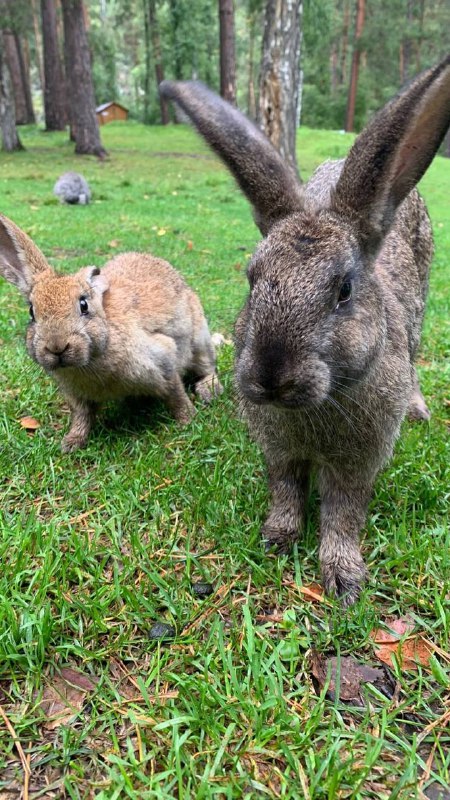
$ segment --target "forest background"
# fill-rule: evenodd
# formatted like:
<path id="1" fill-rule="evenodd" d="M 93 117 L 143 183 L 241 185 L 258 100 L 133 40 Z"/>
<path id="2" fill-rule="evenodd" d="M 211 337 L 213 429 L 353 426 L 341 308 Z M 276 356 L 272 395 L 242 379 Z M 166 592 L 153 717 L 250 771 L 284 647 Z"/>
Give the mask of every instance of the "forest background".
<path id="1" fill-rule="evenodd" d="M 354 51 L 358 52 L 358 79 L 353 130 L 360 131 L 369 116 L 387 100 L 410 77 L 438 60 L 449 49 L 450 5 L 446 0 L 305 0 L 300 5 L 301 50 L 300 65 L 300 120 L 306 127 L 344 129 Z M 84 10 L 92 67 L 95 101 L 98 105 L 115 99 L 127 107 L 132 118 L 151 124 L 162 122 L 157 89 L 157 65 L 163 77 L 179 79 L 199 78 L 218 91 L 220 87 L 220 55 L 219 10 L 223 3 L 207 0 L 85 0 Z M 261 50 L 266 4 L 263 0 L 236 0 L 227 4 L 234 12 L 237 105 L 252 118 L 256 115 Z M 36 119 L 43 121 L 43 81 L 41 11 L 39 0 L 2 0 L 0 4 L 0 28 L 12 30 L 21 47 Z M 56 3 L 61 49 L 63 40 L 61 8 Z M 450 142 L 448 138 L 445 150 L 450 154 Z M 363 14 L 359 31 L 357 20 Z"/>

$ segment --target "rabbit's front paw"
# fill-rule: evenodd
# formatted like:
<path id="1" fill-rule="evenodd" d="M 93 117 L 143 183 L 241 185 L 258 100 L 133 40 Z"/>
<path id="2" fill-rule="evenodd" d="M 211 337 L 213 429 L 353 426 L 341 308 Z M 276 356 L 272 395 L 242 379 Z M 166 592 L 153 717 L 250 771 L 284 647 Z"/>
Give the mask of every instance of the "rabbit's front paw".
<path id="1" fill-rule="evenodd" d="M 79 436 L 73 435 L 69 433 L 63 439 L 61 445 L 61 449 L 63 453 L 69 453 L 74 452 L 85 447 L 87 442 L 87 438 Z"/>
<path id="2" fill-rule="evenodd" d="M 223 392 L 223 388 L 216 374 L 212 374 L 205 377 L 196 382 L 194 389 L 195 393 L 203 403 L 208 404 L 213 400 L 215 396 L 219 396 Z"/>
<path id="3" fill-rule="evenodd" d="M 329 595 L 338 597 L 344 607 L 352 606 L 359 597 L 363 585 L 367 578 L 368 573 L 363 560 L 359 552 L 353 554 L 347 558 L 336 558 L 336 560 L 324 563 L 322 560 L 322 579 L 325 592 Z"/>
<path id="4" fill-rule="evenodd" d="M 177 422 L 182 425 L 188 425 L 194 417 L 196 413 L 195 407 L 191 405 L 189 406 L 187 405 L 174 411 L 174 417 Z"/>
<path id="5" fill-rule="evenodd" d="M 273 552 L 279 555 L 286 555 L 291 553 L 294 544 L 298 537 L 298 530 L 290 530 L 283 528 L 275 527 L 265 523 L 261 529 L 261 537 L 263 542 L 264 548 L 266 552 Z"/>

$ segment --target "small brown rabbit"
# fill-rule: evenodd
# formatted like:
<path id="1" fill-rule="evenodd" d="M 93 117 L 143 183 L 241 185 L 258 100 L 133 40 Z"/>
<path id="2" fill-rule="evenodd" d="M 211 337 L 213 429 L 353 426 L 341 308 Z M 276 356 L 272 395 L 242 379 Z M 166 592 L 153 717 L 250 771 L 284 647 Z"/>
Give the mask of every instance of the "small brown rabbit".
<path id="1" fill-rule="evenodd" d="M 325 590 L 342 596 L 344 604 L 355 602 L 367 573 L 358 543 L 375 477 L 390 456 L 405 413 L 428 419 L 429 413 L 419 389 L 414 363 L 419 342 L 432 252 L 431 227 L 424 203 L 413 188 L 429 165 L 450 123 L 450 56 L 422 74 L 381 110 L 360 134 L 345 161 L 324 163 L 304 188 L 262 133 L 238 111 L 197 82 L 163 82 L 161 94 L 176 101 L 228 166 L 255 209 L 256 222 L 265 237 L 248 266 L 250 295 L 236 323 L 236 384 L 243 413 L 267 460 L 272 505 L 261 532 L 267 546 L 288 552 L 302 527 L 310 474 L 316 473 L 321 496 L 320 557 Z"/>
<path id="2" fill-rule="evenodd" d="M 193 390 L 206 402 L 223 390 L 215 372 L 215 351 L 199 299 L 170 264 L 149 254 L 131 252 L 116 256 L 102 268 L 86 267 L 71 275 L 56 274 L 34 242 L 10 220 L 0 214 L 0 274 L 18 287 L 29 301 L 31 318 L 26 338 L 29 355 L 56 380 L 72 410 L 70 430 L 63 439 L 62 448 L 65 453 L 86 446 L 98 403 L 130 396 L 152 396 L 161 398 L 179 423 L 187 423 L 194 414 L 194 407 L 186 393 L 182 378 L 190 373 L 196 382 Z"/>

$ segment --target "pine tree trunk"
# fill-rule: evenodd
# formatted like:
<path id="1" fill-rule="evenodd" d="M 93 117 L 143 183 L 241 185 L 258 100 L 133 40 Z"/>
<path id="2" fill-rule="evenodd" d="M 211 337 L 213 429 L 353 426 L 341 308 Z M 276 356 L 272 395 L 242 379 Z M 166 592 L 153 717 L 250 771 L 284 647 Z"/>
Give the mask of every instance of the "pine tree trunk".
<path id="1" fill-rule="evenodd" d="M 16 124 L 29 124 L 35 122 L 35 118 L 32 104 L 29 78 L 29 74 L 23 52 L 22 44 L 18 34 L 14 31 L 4 30 L 4 42 L 5 56 L 10 75 L 15 103 L 16 115 Z"/>
<path id="2" fill-rule="evenodd" d="M 41 10 L 43 45 L 44 65 L 44 104 L 46 127 L 47 131 L 65 130 L 67 118 L 66 101 L 66 90 L 61 57 L 58 42 L 57 21 L 56 9 L 54 0 L 41 0 Z"/>
<path id="3" fill-rule="evenodd" d="M 35 44 L 35 59 L 38 72 L 42 92 L 44 92 L 44 75 L 41 56 L 42 50 L 42 45 L 39 24 L 39 15 L 36 9 L 36 0 L 31 0 L 31 7 L 32 13 Z"/>
<path id="4" fill-rule="evenodd" d="M 219 0 L 220 47 L 220 93 L 223 98 L 234 105 L 236 102 L 236 74 L 235 51 L 234 10 L 234 0 Z"/>
<path id="5" fill-rule="evenodd" d="M 2 149 L 7 152 L 12 152 L 24 149 L 17 132 L 15 120 L 15 112 L 11 81 L 7 62 L 5 57 L 4 34 L 0 29 L 0 127 L 2 138 Z"/>
<path id="6" fill-rule="evenodd" d="M 255 81 L 254 72 L 255 74 L 254 55 L 255 31 L 255 16 L 251 14 L 249 21 L 249 43 L 248 66 L 248 77 L 247 100 L 247 114 L 252 120 L 256 120 L 256 104 Z"/>
<path id="7" fill-rule="evenodd" d="M 296 132 L 298 119 L 301 82 L 300 60 L 301 38 L 302 0 L 268 0 L 266 5 L 260 77 L 258 120 L 262 129 L 287 163 L 297 172 L 296 151 Z"/>
<path id="8" fill-rule="evenodd" d="M 179 35 L 178 29 L 180 24 L 180 11 L 177 0 L 169 0 L 171 23 L 171 31 L 174 73 L 174 77 L 177 81 L 182 79 L 182 66 L 178 39 Z"/>
<path id="9" fill-rule="evenodd" d="M 72 133 L 75 141 L 75 153 L 96 155 L 101 158 L 105 156 L 106 152 L 101 143 L 98 124 L 95 109 L 95 100 L 92 80 L 90 56 L 86 32 L 82 0 L 62 0 L 66 69 L 66 76 L 70 107 L 70 120 Z"/>
<path id="10" fill-rule="evenodd" d="M 27 123 L 27 116 L 25 98 L 23 90 L 20 68 L 14 33 L 8 29 L 3 32 L 3 38 L 4 52 L 12 87 L 14 102 L 16 119 L 15 120 L 17 125 L 22 125 Z"/>
<path id="11" fill-rule="evenodd" d="M 344 0 L 343 21 L 341 47 L 340 72 L 340 85 L 342 86 L 346 84 L 347 80 L 347 68 L 348 46 L 348 40 L 350 16 L 350 11 L 349 0 Z"/>
<path id="12" fill-rule="evenodd" d="M 152 44 L 154 63 L 155 61 L 155 69 L 157 88 L 164 79 L 164 68 L 162 58 L 161 42 L 158 22 L 156 12 L 156 4 L 155 0 L 149 0 L 149 17 L 150 33 Z M 167 100 L 160 95 L 159 98 L 162 124 L 167 125 L 170 120 Z"/>
<path id="13" fill-rule="evenodd" d="M 354 42 L 352 62 L 350 82 L 347 105 L 345 125 L 345 132 L 351 132 L 354 130 L 354 121 L 357 89 L 359 73 L 360 55 L 359 40 L 363 31 L 365 14 L 365 0 L 357 0 L 356 11 L 356 21 Z"/>
<path id="14" fill-rule="evenodd" d="M 443 153 L 445 157 L 450 158 L 450 127 L 444 141 L 444 149 Z"/>
<path id="15" fill-rule="evenodd" d="M 148 6 L 149 0 L 143 0 L 144 24 L 144 46 L 145 60 L 144 83 L 144 96 L 143 100 L 144 104 L 143 119 L 144 124 L 149 124 L 150 118 L 149 112 L 150 106 L 150 62 L 151 58 L 150 45 L 150 32 L 149 11 Z"/>

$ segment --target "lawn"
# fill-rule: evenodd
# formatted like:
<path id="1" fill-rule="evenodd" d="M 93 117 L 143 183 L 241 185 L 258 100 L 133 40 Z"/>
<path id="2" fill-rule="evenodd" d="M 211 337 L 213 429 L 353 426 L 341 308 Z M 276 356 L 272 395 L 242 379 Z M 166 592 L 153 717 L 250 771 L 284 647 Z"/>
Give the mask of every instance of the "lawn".
<path id="1" fill-rule="evenodd" d="M 184 428 L 178 427 L 159 403 L 111 405 L 103 409 L 85 452 L 63 456 L 59 446 L 69 415 L 54 385 L 26 355 L 23 338 L 29 310 L 14 287 L 0 281 L 0 740 L 0 799 L 13 798 L 235 798 L 276 797 L 332 800 L 336 798 L 449 798 L 450 764 L 449 697 L 450 557 L 448 518 L 450 476 L 449 401 L 450 161 L 436 157 L 421 186 L 434 222 L 436 249 L 420 362 L 421 385 L 432 412 L 431 424 L 405 423 L 391 463 L 378 480 L 362 541 L 371 579 L 358 605 L 346 612 L 320 595 L 317 544 L 317 498 L 312 498 L 309 529 L 291 557 L 265 556 L 258 535 L 268 502 L 263 460 L 237 416 L 232 387 L 233 346 L 224 345 L 218 358 L 225 394 Z M 117 251 L 148 250 L 171 261 L 200 295 L 212 329 L 229 337 L 246 292 L 245 265 L 259 237 L 248 206 L 226 171 L 186 127 L 148 128 L 132 123 L 109 125 L 101 130 L 110 158 L 104 162 L 75 157 L 64 135 L 24 130 L 25 153 L 0 156 L 1 211 L 26 230 L 58 270 L 74 270 L 85 264 L 101 265 Z M 409 642 L 425 646 L 424 665 L 407 664 L 401 657 L 346 700 L 342 677 L 349 669 L 346 657 L 382 670 L 370 633 L 391 618 L 408 619 Z M 322 159 L 344 155 L 352 137 L 332 132 L 301 130 L 298 141 L 299 162 L 305 178 Z M 94 203 L 84 207 L 60 206 L 51 194 L 55 179 L 68 168 L 82 171 L 93 189 Z M 317 678 L 317 664 L 324 656 L 338 656 L 335 680 Z M 154 639 L 154 624 L 163 622 L 175 629 L 173 639 Z M 41 424 L 33 435 L 19 424 L 25 415 Z M 202 600 L 198 595 L 197 582 L 212 583 L 213 592 Z"/>

